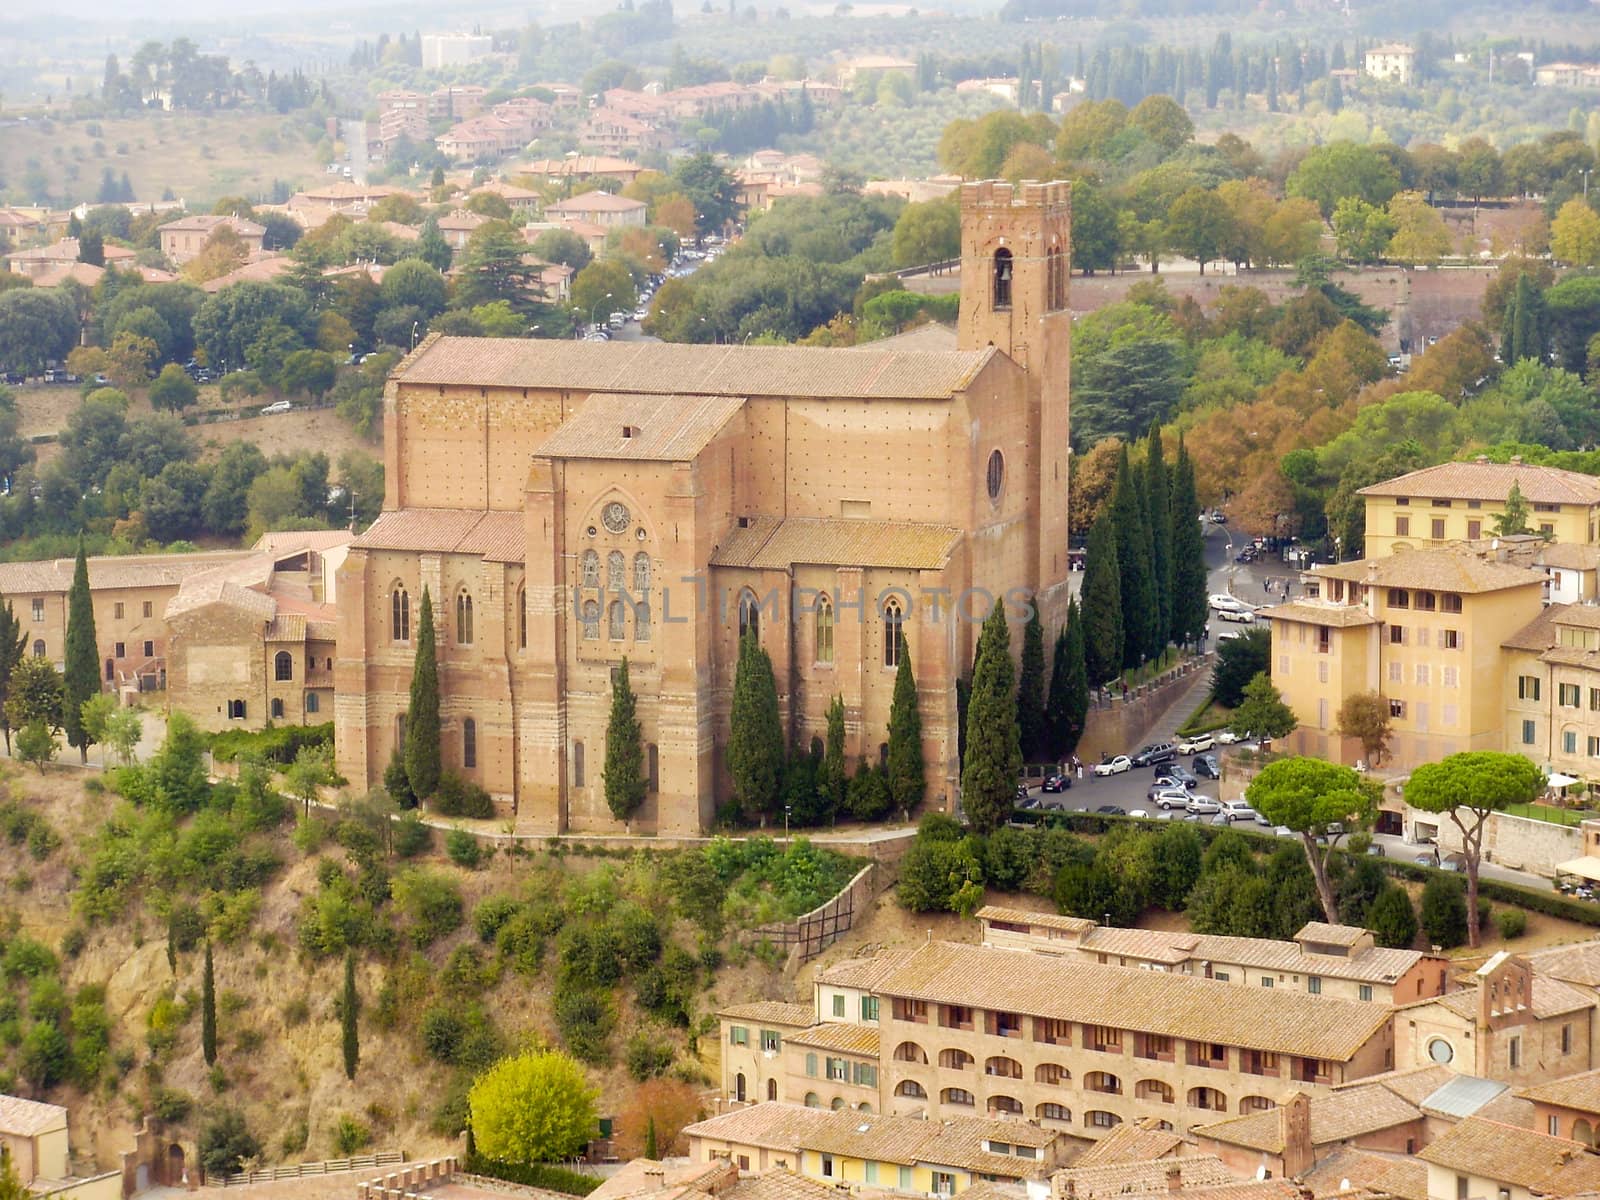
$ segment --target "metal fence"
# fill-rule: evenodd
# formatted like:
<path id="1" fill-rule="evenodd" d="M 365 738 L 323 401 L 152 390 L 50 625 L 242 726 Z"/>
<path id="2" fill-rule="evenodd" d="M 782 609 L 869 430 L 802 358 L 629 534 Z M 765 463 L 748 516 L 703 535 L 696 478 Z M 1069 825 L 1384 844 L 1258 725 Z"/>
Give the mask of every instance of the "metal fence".
<path id="1" fill-rule="evenodd" d="M 347 1172 L 406 1162 L 406 1157 L 403 1151 L 387 1151 L 364 1156 L 275 1167 L 220 1177 L 206 1177 L 205 1186 L 217 1188 L 237 1187 L 247 1184 L 295 1179 L 304 1177 Z"/>

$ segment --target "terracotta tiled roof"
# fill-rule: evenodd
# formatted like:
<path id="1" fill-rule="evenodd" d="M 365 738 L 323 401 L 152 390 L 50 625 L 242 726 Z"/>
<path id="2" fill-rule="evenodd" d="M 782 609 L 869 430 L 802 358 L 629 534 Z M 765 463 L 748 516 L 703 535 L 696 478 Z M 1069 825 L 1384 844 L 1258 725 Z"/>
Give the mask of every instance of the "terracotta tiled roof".
<path id="1" fill-rule="evenodd" d="M 1336 945 L 1350 947 L 1365 939 L 1368 935 L 1364 928 L 1340 924 L 1312 921 L 1305 924 L 1295 935 L 1295 941 L 1308 941 L 1324 945 Z"/>
<path id="2" fill-rule="evenodd" d="M 1554 467 L 1506 463 L 1450 462 L 1422 469 L 1360 489 L 1359 495 L 1421 497 L 1493 501 L 1504 503 L 1514 482 L 1529 503 L 1600 504 L 1600 478 Z"/>
<path id="3" fill-rule="evenodd" d="M 175 587 L 191 576 L 227 564 L 235 563 L 249 555 L 241 550 L 184 554 L 97 556 L 88 559 L 91 589 Z M 74 559 L 63 559 L 0 563 L 0 595 L 11 596 L 33 593 L 67 592 L 70 588 L 74 566 Z"/>
<path id="4" fill-rule="evenodd" d="M 564 213 L 601 212 L 636 212 L 644 209 L 648 206 L 642 202 L 602 191 L 594 190 L 546 206 L 546 212 Z"/>
<path id="5" fill-rule="evenodd" d="M 394 377 L 402 384 L 450 385 L 704 395 L 869 398 L 945 398 L 965 390 L 996 351 L 992 349 L 947 353 L 753 346 L 711 346 L 648 342 L 597 343 L 551 339 L 506 339 L 431 337 L 396 368 Z"/>
<path id="6" fill-rule="evenodd" d="M 277 603 L 271 596 L 241 585 L 220 574 L 193 581 L 168 602 L 164 615 L 167 621 L 210 604 L 223 604 L 236 609 L 265 624 L 271 622 L 277 614 Z"/>
<path id="7" fill-rule="evenodd" d="M 1091 1200 L 1095 1198 L 1167 1191 L 1169 1170 L 1179 1168 L 1183 1194 L 1187 1194 L 1191 1189 L 1234 1183 L 1236 1179 L 1215 1155 L 1195 1155 L 1149 1161 L 1127 1160 L 1095 1166 L 1076 1165 L 1052 1174 L 1052 1196 L 1065 1197 L 1069 1183 L 1075 1200 Z"/>
<path id="8" fill-rule="evenodd" d="M 633 176 L 643 169 L 639 164 L 623 159 L 605 156 L 575 155 L 564 158 L 534 160 L 517 168 L 519 174 L 553 177 L 599 175 Z"/>
<path id="9" fill-rule="evenodd" d="M 962 537 L 961 530 L 948 526 L 914 523 L 848 519 L 804 518 L 753 518 L 748 525 L 731 529 L 712 555 L 712 566 L 785 569 L 798 562 L 848 566 L 938 570 L 945 566 Z"/>
<path id="10" fill-rule="evenodd" d="M 1302 1190 L 1294 1181 L 1280 1179 L 1236 1181 L 1205 1187 L 1185 1188 L 1182 1194 L 1200 1200 L 1303 1200 Z M 1125 1193 L 1125 1200 L 1162 1200 L 1169 1195 L 1164 1185 L 1143 1192 Z"/>
<path id="11" fill-rule="evenodd" d="M 463 509 L 405 508 L 383 512 L 368 530 L 351 543 L 352 548 L 447 553 L 476 554 L 490 561 L 520 562 L 525 560 L 525 518 L 523 513 Z"/>
<path id="12" fill-rule="evenodd" d="M 763 1000 L 728 1006 L 718 1010 L 717 1015 L 723 1018 L 804 1028 L 817 1023 L 812 1005 Z"/>
<path id="13" fill-rule="evenodd" d="M 943 1003 L 971 1005 L 1112 1027 L 1345 1062 L 1387 1023 L 1390 1012 L 1381 1005 L 1306 995 L 1284 989 L 1240 988 L 1228 983 L 1169 973 L 1125 970 L 1045 955 L 1021 962 L 1018 956 L 1029 952 L 930 942 L 918 948 L 877 986 L 880 993 Z"/>
<path id="14" fill-rule="evenodd" d="M 879 1031 L 875 1026 L 840 1022 L 829 1022 L 814 1026 L 788 1038 L 791 1044 L 847 1054 L 877 1056 L 879 1052 Z"/>
<path id="15" fill-rule="evenodd" d="M 34 286 L 40 288 L 56 287 L 70 281 L 92 288 L 105 275 L 105 268 L 87 263 L 75 262 L 49 268 L 33 277 Z"/>
<path id="16" fill-rule="evenodd" d="M 909 948 L 898 948 L 881 952 L 873 956 L 844 959 L 818 971 L 814 982 L 830 984 L 839 987 L 871 991 L 876 989 L 886 975 L 894 970 L 915 951 Z"/>
<path id="17" fill-rule="evenodd" d="M 734 1186 L 719 1193 L 721 1200 L 837 1200 L 839 1190 L 831 1185 L 782 1169 L 770 1169 L 759 1175 L 743 1178 Z"/>
<path id="18" fill-rule="evenodd" d="M 63 1107 L 8 1095 L 0 1095 L 0 1132 L 28 1137 L 66 1127 L 68 1110 Z"/>
<path id="19" fill-rule="evenodd" d="M 1535 1016 L 1542 1019 L 1594 1007 L 1596 1002 L 1594 994 L 1569 985 L 1556 978 L 1538 974 L 1536 966 L 1531 991 L 1532 1009 Z M 1475 984 L 1428 1000 L 1414 1001 L 1403 1007 L 1417 1007 L 1430 1003 L 1438 1004 L 1466 1020 L 1475 1021 L 1478 1014 L 1478 995 Z"/>
<path id="20" fill-rule="evenodd" d="M 1564 605 L 1552 605 L 1548 608 L 1556 611 L 1555 624 L 1585 628 L 1600 628 L 1600 606 L 1589 604 L 1568 604 Z"/>
<path id="21" fill-rule="evenodd" d="M 265 227 L 251 220 L 230 215 L 216 215 L 200 214 L 186 216 L 159 226 L 160 231 L 210 233 L 220 226 L 227 225 L 241 236 L 256 236 L 265 234 Z"/>
<path id="22" fill-rule="evenodd" d="M 745 402 L 741 397 L 596 393 L 544 440 L 534 453 L 554 458 L 647 461 L 688 461 L 696 457 L 742 408 Z"/>
<path id="23" fill-rule="evenodd" d="M 1028 924 L 1034 926 L 1079 933 L 1094 929 L 1096 925 L 1095 921 L 1054 913 L 1029 911 L 991 905 L 985 905 L 974 914 L 979 920 L 1004 921 Z"/>
<path id="24" fill-rule="evenodd" d="M 1381 1085 L 1411 1104 L 1420 1106 L 1425 1099 L 1445 1084 L 1460 1077 L 1448 1067 L 1430 1065 L 1425 1067 L 1402 1071 L 1393 1071 L 1367 1077 L 1360 1081 L 1338 1086 L 1335 1090 Z"/>
<path id="25" fill-rule="evenodd" d="M 1372 1179 L 1370 1186 L 1379 1196 L 1394 1197 L 1398 1200 L 1429 1200 L 1427 1181 L 1428 1172 L 1425 1164 L 1413 1158 L 1405 1158 L 1394 1162 L 1387 1171 L 1382 1172 Z"/>
<path id="26" fill-rule="evenodd" d="M 1445 1132 L 1416 1155 L 1423 1161 L 1455 1172 L 1525 1188 L 1547 1195 L 1568 1195 L 1578 1191 L 1600 1189 L 1600 1156 L 1589 1152 L 1586 1144 L 1471 1116 Z"/>
<path id="27" fill-rule="evenodd" d="M 1168 1157 L 1184 1145 L 1184 1137 L 1171 1130 L 1160 1129 L 1156 1118 L 1144 1118 L 1119 1124 L 1078 1156 L 1073 1165 L 1077 1169 L 1129 1162 L 1146 1162 Z"/>
<path id="28" fill-rule="evenodd" d="M 1539 654 L 1540 660 L 1547 663 L 1560 665 L 1600 669 L 1600 650 L 1590 650 L 1579 647 L 1553 646 Z"/>
<path id="29" fill-rule="evenodd" d="M 1345 1146 L 1336 1148 L 1298 1177 L 1300 1184 L 1310 1189 L 1313 1200 L 1319 1200 L 1353 1192 L 1381 1195 L 1383 1190 L 1375 1186 L 1375 1181 L 1385 1176 L 1403 1160 L 1398 1156 Z M 1426 1198 L 1426 1167 L 1422 1167 L 1423 1198 Z"/>
<path id="30" fill-rule="evenodd" d="M 1592 1113 L 1600 1114 L 1600 1068 L 1561 1079 L 1548 1081 L 1520 1090 L 1517 1095 L 1530 1101 L 1560 1106 Z"/>
<path id="31" fill-rule="evenodd" d="M 698 1163 L 680 1160 L 662 1161 L 638 1157 L 624 1164 L 589 1194 L 592 1200 L 620 1200 L 624 1197 L 703 1194 L 737 1172 L 737 1168 L 725 1161 Z"/>
<path id="32" fill-rule="evenodd" d="M 1048 1169 L 1047 1162 L 991 1153 L 983 1149 L 985 1139 L 1041 1148 L 1052 1146 L 1062 1134 L 1022 1122 L 972 1118 L 935 1122 L 915 1117 L 868 1114 L 852 1110 L 831 1111 L 778 1102 L 762 1102 L 686 1126 L 685 1135 L 794 1152 L 802 1150 L 872 1161 L 954 1167 L 1012 1178 L 1036 1177 Z"/>
<path id="33" fill-rule="evenodd" d="M 1462 549 L 1404 550 L 1380 559 L 1317 566 L 1309 574 L 1315 577 L 1339 579 L 1378 586 L 1448 591 L 1469 594 L 1489 592 L 1522 586 L 1542 585 L 1545 572 L 1509 564 L 1489 561 Z"/>
<path id="34" fill-rule="evenodd" d="M 1547 948 L 1530 952 L 1527 957 L 1537 975 L 1546 975 L 1569 983 L 1587 987 L 1600 987 L 1600 937 L 1592 940 Z"/>
<path id="35" fill-rule="evenodd" d="M 1311 1098 L 1309 1108 L 1312 1145 L 1324 1145 L 1425 1119 L 1422 1110 L 1378 1084 L 1344 1089 Z M 1276 1109 L 1244 1115 L 1193 1128 L 1194 1135 L 1273 1154 L 1281 1153 L 1284 1148 L 1281 1126 L 1281 1115 Z"/>
<path id="36" fill-rule="evenodd" d="M 1537 616 L 1516 632 L 1501 642 L 1503 648 L 1542 651 L 1553 646 L 1556 641 L 1555 622 L 1568 605 L 1550 605 L 1541 609 Z"/>
<path id="37" fill-rule="evenodd" d="M 270 531 L 263 533 L 251 549 L 271 554 L 290 553 L 303 550 L 322 550 L 334 549 L 347 545 L 354 540 L 354 535 L 345 529 L 292 531 Z"/>
<path id="38" fill-rule="evenodd" d="M 872 342 L 873 347 L 900 350 L 935 351 L 942 352 L 957 350 L 957 336 L 954 327 L 930 321 L 885 338 Z"/>
<path id="39" fill-rule="evenodd" d="M 245 264 L 226 274 L 200 284 L 201 289 L 209 293 L 219 292 L 237 283 L 250 281 L 269 282 L 290 271 L 295 265 L 294 260 L 286 255 L 273 254 Z"/>
<path id="40" fill-rule="evenodd" d="M 1546 567 L 1571 570 L 1594 570 L 1600 567 L 1600 547 L 1582 544 L 1557 542 L 1547 545 L 1535 554 L 1535 562 Z"/>
<path id="41" fill-rule="evenodd" d="M 1327 604 L 1308 601 L 1292 601 L 1287 603 L 1257 610 L 1257 618 L 1262 619 L 1279 619 L 1335 628 L 1345 628 L 1374 625 L 1378 624 L 1377 619 L 1369 614 L 1363 606 L 1350 604 Z"/>

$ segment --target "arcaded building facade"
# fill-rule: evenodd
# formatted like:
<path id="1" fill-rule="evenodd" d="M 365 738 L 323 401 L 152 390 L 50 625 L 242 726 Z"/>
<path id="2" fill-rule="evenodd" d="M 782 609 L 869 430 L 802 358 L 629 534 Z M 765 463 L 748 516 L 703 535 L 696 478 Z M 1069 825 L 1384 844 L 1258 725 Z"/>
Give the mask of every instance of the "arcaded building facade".
<path id="1" fill-rule="evenodd" d="M 430 593 L 438 636 L 444 763 L 487 789 L 524 832 L 619 830 L 604 801 L 602 767 L 613 670 L 626 655 L 644 732 L 650 792 L 634 831 L 700 832 L 727 798 L 724 754 L 739 635 L 752 627 L 772 660 L 783 718 L 796 748 L 821 738 L 831 697 L 845 701 L 848 755 L 876 760 L 883 753 L 901 631 L 918 681 L 930 805 L 953 807 L 959 789 L 955 681 L 969 662 L 990 596 L 1009 596 L 1016 648 L 1030 595 L 1052 631 L 1064 618 L 1067 590 L 1069 185 L 980 183 L 962 189 L 964 279 L 956 350 L 903 349 L 892 340 L 857 349 L 428 338 L 395 370 L 385 398 L 385 512 L 354 544 L 341 572 L 335 686 L 339 770 L 355 784 L 377 781 L 403 733 L 422 594 Z"/>

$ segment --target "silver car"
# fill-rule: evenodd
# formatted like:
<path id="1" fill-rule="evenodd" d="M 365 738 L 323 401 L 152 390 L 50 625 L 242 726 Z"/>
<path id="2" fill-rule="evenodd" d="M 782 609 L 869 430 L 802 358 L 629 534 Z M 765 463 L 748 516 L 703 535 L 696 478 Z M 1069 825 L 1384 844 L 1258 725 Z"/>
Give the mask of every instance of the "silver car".
<path id="1" fill-rule="evenodd" d="M 1186 811 L 1193 815 L 1206 815 L 1215 814 L 1221 812 L 1221 806 L 1216 800 L 1203 796 L 1195 796 L 1189 800 L 1186 806 Z"/>

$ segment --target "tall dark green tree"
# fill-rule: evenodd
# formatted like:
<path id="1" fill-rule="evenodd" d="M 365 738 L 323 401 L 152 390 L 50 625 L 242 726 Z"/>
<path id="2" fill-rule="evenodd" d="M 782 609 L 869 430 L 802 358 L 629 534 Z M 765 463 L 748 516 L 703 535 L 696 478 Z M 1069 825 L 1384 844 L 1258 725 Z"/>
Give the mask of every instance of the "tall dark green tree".
<path id="1" fill-rule="evenodd" d="M 849 782 L 845 764 L 845 710 L 842 696 L 835 695 L 829 705 L 826 715 L 826 731 L 823 756 L 818 768 L 816 786 L 830 819 L 843 809 Z"/>
<path id="2" fill-rule="evenodd" d="M 727 753 L 735 800 L 747 819 L 763 819 L 774 811 L 780 791 L 785 749 L 774 678 L 770 658 L 751 631 L 741 639 L 730 716 L 730 730 Z"/>
<path id="3" fill-rule="evenodd" d="M 347 950 L 345 961 L 344 986 L 341 1009 L 343 1064 L 347 1079 L 353 1080 L 356 1075 L 360 1055 L 358 1026 L 359 998 L 356 987 L 354 952 Z"/>
<path id="4" fill-rule="evenodd" d="M 1050 704 L 1053 713 L 1059 711 L 1059 716 L 1053 718 L 1059 739 L 1053 750 L 1053 754 L 1064 755 L 1074 752 L 1084 730 L 1089 708 L 1089 681 L 1087 673 L 1084 618 L 1076 597 L 1070 601 L 1067 623 L 1058 639 L 1056 660 L 1052 679 Z"/>
<path id="5" fill-rule="evenodd" d="M 614 674 L 611 709 L 606 732 L 605 763 L 603 773 L 606 801 L 614 817 L 623 821 L 630 821 L 646 798 L 648 783 L 643 756 L 641 729 L 636 710 L 636 699 L 631 687 L 628 660 L 624 657 Z"/>
<path id="6" fill-rule="evenodd" d="M 1525 273 L 1519 276 L 1512 294 L 1506 305 L 1502 330 L 1501 357 L 1506 365 L 1510 366 L 1523 359 L 1533 359 L 1542 363 L 1546 359 L 1548 332 L 1544 293 L 1530 276 Z"/>
<path id="7" fill-rule="evenodd" d="M 87 749 L 93 739 L 83 723 L 81 710 L 83 703 L 100 692 L 100 673 L 94 616 L 83 538 L 80 534 L 73 579 L 68 598 L 68 615 L 65 643 L 63 724 L 69 744 L 79 749 L 81 761 L 87 762 Z"/>
<path id="8" fill-rule="evenodd" d="M 204 957 L 201 1001 L 202 1013 L 202 1049 L 205 1062 L 209 1066 L 215 1065 L 217 1056 L 216 1006 L 213 956 L 211 944 L 207 940 Z"/>
<path id="9" fill-rule="evenodd" d="M 1015 676 L 1009 649 L 1009 632 L 1002 603 L 997 602 L 983 625 L 968 706 L 966 751 L 962 771 L 962 806 L 974 830 L 985 835 L 1000 827 L 1010 813 L 1023 764 L 1017 716 Z"/>
<path id="10" fill-rule="evenodd" d="M 11 681 L 13 672 L 24 656 L 26 643 L 26 636 L 9 600 L 0 602 L 0 728 L 3 732 L 8 756 L 12 752 L 11 739 L 12 728 L 7 705 L 11 694 Z"/>
<path id="11" fill-rule="evenodd" d="M 1170 509 L 1172 516 L 1172 638 L 1180 643 L 1198 642 L 1204 631 L 1207 615 L 1207 578 L 1204 557 L 1204 535 L 1198 519 L 1198 497 L 1193 463 L 1180 436 L 1172 483 Z"/>
<path id="12" fill-rule="evenodd" d="M 1034 606 L 1025 628 L 1019 672 L 1017 705 L 1021 746 L 1025 761 L 1032 762 L 1041 761 L 1046 754 L 1048 719 L 1046 708 L 1047 684 L 1043 628 L 1037 607 Z"/>
<path id="13" fill-rule="evenodd" d="M 1122 665 L 1124 608 L 1122 603 L 1118 543 L 1114 518 L 1108 506 L 1093 523 L 1088 541 L 1082 595 L 1082 613 L 1087 674 L 1090 685 L 1101 686 L 1118 676 Z"/>
<path id="14" fill-rule="evenodd" d="M 438 665 L 435 640 L 436 636 L 430 590 L 424 586 L 417 620 L 416 647 L 406 726 L 404 756 L 407 779 L 419 803 L 434 796 L 438 788 L 441 773 Z"/>
<path id="15" fill-rule="evenodd" d="M 1068 630 L 1076 604 L 1075 596 L 1071 601 L 1068 623 L 1058 630 L 1052 651 L 1051 671 L 1045 719 L 1046 755 L 1053 758 L 1067 754 L 1069 720 L 1066 711 L 1066 696 L 1068 641 Z"/>
<path id="16" fill-rule="evenodd" d="M 1136 476 L 1124 446 L 1109 509 L 1116 534 L 1123 620 L 1121 665 L 1125 668 L 1135 667 L 1151 655 L 1158 612 L 1155 598 L 1149 534 L 1145 522 Z"/>
<path id="17" fill-rule="evenodd" d="M 898 635 L 898 663 L 888 728 L 887 780 L 894 806 L 908 814 L 922 803 L 926 782 L 918 695 L 907 641 L 902 630 Z"/>
<path id="18" fill-rule="evenodd" d="M 447 270 L 451 264 L 453 253 L 449 244 L 440 231 L 437 216 L 429 216 L 423 224 L 418 241 L 416 256 L 441 271 Z"/>
<path id="19" fill-rule="evenodd" d="M 1173 635 L 1174 597 L 1173 593 L 1174 577 L 1173 561 L 1174 521 L 1171 503 L 1171 483 L 1163 446 L 1159 423 L 1152 425 L 1148 441 L 1148 453 L 1143 473 L 1152 541 L 1152 568 L 1159 611 L 1157 630 L 1157 648 L 1164 648 Z"/>

